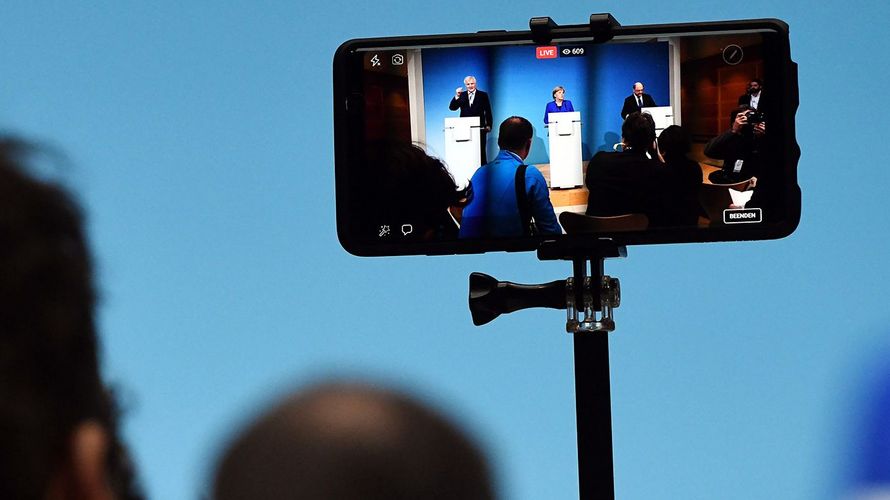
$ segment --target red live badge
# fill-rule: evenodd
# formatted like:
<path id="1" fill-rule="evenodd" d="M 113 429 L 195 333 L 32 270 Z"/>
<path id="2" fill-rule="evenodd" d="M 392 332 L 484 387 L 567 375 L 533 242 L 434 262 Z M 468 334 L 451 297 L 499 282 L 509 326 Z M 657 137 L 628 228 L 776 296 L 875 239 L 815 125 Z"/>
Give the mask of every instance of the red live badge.
<path id="1" fill-rule="evenodd" d="M 556 46 L 542 46 L 536 48 L 536 55 L 537 59 L 548 59 L 557 58 L 558 55 Z"/>

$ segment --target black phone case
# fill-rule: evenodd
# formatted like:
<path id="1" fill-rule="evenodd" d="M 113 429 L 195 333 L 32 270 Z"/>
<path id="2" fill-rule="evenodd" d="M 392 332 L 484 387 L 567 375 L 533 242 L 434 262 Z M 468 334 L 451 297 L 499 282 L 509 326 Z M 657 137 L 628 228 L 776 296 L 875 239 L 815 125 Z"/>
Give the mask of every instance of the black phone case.
<path id="1" fill-rule="evenodd" d="M 353 52 L 358 48 L 387 47 L 407 48 L 457 44 L 534 43 L 533 31 L 523 31 L 502 31 L 438 35 L 356 39 L 345 42 L 337 49 L 333 59 L 334 156 L 335 162 L 337 232 L 342 246 L 353 255 L 364 256 L 467 254 L 495 251 L 533 251 L 552 238 L 537 236 L 497 239 L 399 243 L 384 243 L 359 238 L 350 218 L 359 207 L 353 206 L 350 191 L 350 169 L 362 164 L 356 157 L 364 124 L 354 111 L 361 108 L 363 100 L 356 72 L 361 70 L 351 65 Z M 755 30 L 768 30 L 776 34 L 769 59 L 763 59 L 771 74 L 780 76 L 780 82 L 771 81 L 769 86 L 781 95 L 781 123 L 772 127 L 783 130 L 781 163 L 785 166 L 784 181 L 785 217 L 778 223 L 714 227 L 652 228 L 645 231 L 602 233 L 583 235 L 564 235 L 556 238 L 561 245 L 586 245 L 602 239 L 620 245 L 762 240 L 783 238 L 793 233 L 799 223 L 801 211 L 801 193 L 797 180 L 797 167 L 800 155 L 795 129 L 795 118 L 799 103 L 797 65 L 791 58 L 788 25 L 779 19 L 757 19 L 728 21 L 628 26 L 615 26 L 610 32 L 614 37 L 647 35 L 668 36 L 674 34 L 715 33 Z M 595 41 L 588 24 L 560 26 L 550 30 L 553 44 L 566 41 L 585 43 Z"/>

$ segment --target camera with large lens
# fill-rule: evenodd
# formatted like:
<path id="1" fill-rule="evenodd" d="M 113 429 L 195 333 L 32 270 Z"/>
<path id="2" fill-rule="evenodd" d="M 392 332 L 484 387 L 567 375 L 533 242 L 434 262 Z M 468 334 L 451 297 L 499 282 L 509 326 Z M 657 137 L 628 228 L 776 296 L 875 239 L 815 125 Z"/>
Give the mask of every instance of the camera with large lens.
<path id="1" fill-rule="evenodd" d="M 764 123 L 766 120 L 765 113 L 758 111 L 749 111 L 747 114 L 747 123 L 752 124 Z"/>

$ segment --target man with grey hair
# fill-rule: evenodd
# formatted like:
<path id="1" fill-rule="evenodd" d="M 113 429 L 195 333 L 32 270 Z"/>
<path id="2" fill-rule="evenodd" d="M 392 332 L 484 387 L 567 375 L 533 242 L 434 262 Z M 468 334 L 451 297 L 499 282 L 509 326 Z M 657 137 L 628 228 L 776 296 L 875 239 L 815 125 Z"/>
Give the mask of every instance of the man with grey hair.
<path id="1" fill-rule="evenodd" d="M 625 99 L 621 114 L 622 119 L 626 119 L 629 114 L 636 112 L 641 112 L 644 107 L 653 107 L 657 106 L 651 95 L 644 93 L 644 85 L 640 82 L 635 82 L 633 86 L 633 93 Z"/>
<path id="2" fill-rule="evenodd" d="M 478 116 L 480 119 L 480 146 L 481 150 L 480 165 L 488 163 L 486 151 L 487 135 L 491 130 L 493 125 L 492 111 L 489 97 L 487 93 L 478 89 L 475 76 L 469 75 L 464 78 L 464 84 L 466 91 L 462 87 L 458 87 L 455 91 L 455 95 L 452 99 L 449 105 L 449 109 L 453 111 L 460 109 L 460 117 L 469 117 Z"/>

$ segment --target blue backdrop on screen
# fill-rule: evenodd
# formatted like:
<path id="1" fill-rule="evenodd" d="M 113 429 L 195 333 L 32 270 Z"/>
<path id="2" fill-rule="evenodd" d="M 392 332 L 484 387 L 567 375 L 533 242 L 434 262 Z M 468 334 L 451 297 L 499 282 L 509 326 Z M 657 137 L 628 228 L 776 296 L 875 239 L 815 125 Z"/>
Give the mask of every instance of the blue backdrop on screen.
<path id="1" fill-rule="evenodd" d="M 611 149 L 613 145 L 612 140 L 619 138 L 622 121 L 620 114 L 624 99 L 632 93 L 632 87 L 635 82 L 639 81 L 644 83 L 646 93 L 650 94 L 657 105 L 664 106 L 670 105 L 669 68 L 669 44 L 666 42 L 619 44 L 596 47 L 589 58 L 590 81 L 593 83 L 589 97 L 591 110 L 586 117 L 582 115 L 585 143 L 593 144 L 593 151 Z"/>
<path id="2" fill-rule="evenodd" d="M 587 161 L 596 151 L 608 149 L 620 138 L 621 119 L 620 114 L 624 99 L 631 94 L 634 81 L 641 81 L 658 105 L 670 105 L 669 72 L 669 46 L 667 42 L 591 46 L 585 57 L 536 59 L 534 47 L 458 48 L 424 50 L 422 56 L 426 135 L 426 143 L 433 155 L 444 156 L 443 119 L 457 115 L 458 111 L 450 111 L 447 105 L 465 75 L 476 75 L 479 89 L 490 93 L 495 127 L 488 140 L 489 158 L 493 157 L 497 149 L 497 126 L 509 116 L 516 115 L 528 118 L 535 128 L 532 150 L 527 161 L 531 163 L 550 163 L 547 130 L 543 123 L 546 104 L 552 100 L 552 90 L 558 84 L 566 88 L 566 97 L 582 115 L 582 156 Z"/>
<path id="3" fill-rule="evenodd" d="M 576 111 L 581 111 L 582 121 L 587 114 L 588 75 L 586 57 L 546 59 L 537 60 L 534 46 L 522 47 L 500 47 L 493 50 L 494 57 L 493 64 L 495 78 L 491 100 L 496 124 L 513 115 L 522 116 L 530 120 L 534 128 L 533 144 L 527 162 L 532 163 L 549 163 L 549 148 L 547 130 L 544 126 L 544 113 L 547 103 L 552 101 L 552 90 L 558 84 L 566 88 L 566 99 L 571 100 Z M 497 130 L 492 133 L 492 142 L 496 144 Z"/>

